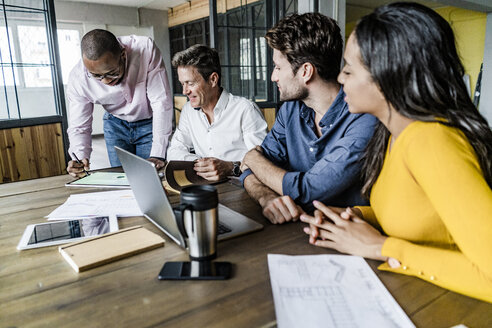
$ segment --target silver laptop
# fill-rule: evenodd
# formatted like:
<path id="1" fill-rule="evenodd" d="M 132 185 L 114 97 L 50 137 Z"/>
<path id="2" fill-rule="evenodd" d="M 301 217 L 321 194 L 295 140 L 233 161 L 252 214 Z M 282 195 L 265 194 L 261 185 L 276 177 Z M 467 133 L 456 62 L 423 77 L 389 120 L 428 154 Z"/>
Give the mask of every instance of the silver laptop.
<path id="1" fill-rule="evenodd" d="M 115 146 L 115 149 L 125 172 L 137 202 L 144 216 L 166 234 L 180 246 L 184 248 L 186 244 L 178 229 L 174 213 L 154 164 L 127 151 Z M 218 237 L 219 241 L 232 238 L 241 235 L 262 229 L 263 226 L 255 221 L 219 203 L 218 211 L 219 221 L 219 227 L 225 228 L 223 233 L 219 232 Z"/>

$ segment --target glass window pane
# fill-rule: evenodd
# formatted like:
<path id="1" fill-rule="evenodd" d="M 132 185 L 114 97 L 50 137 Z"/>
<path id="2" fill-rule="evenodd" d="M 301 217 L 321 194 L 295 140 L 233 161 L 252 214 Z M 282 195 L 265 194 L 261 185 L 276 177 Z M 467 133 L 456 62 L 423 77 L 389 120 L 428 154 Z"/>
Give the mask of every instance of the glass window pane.
<path id="1" fill-rule="evenodd" d="M 247 21 L 246 17 L 243 17 L 247 14 L 244 10 L 236 9 L 234 10 L 229 12 L 228 10 L 227 14 L 228 26 L 235 26 L 239 27 L 241 26 L 245 26 Z"/>
<path id="2" fill-rule="evenodd" d="M 217 25 L 220 26 L 224 26 L 226 24 L 225 19 L 226 16 L 223 14 L 218 14 L 217 17 Z"/>
<path id="3" fill-rule="evenodd" d="M 287 16 L 294 13 L 297 13 L 298 3 L 298 1 L 296 0 L 284 0 L 285 12 L 285 16 Z"/>
<path id="4" fill-rule="evenodd" d="M 182 39 L 183 35 L 182 36 L 182 31 L 181 27 L 176 28 L 170 29 L 170 38 L 171 40 Z"/>
<path id="5" fill-rule="evenodd" d="M 80 34 L 78 30 L 62 29 L 58 29 L 57 33 L 59 48 L 59 53 L 61 65 L 63 83 L 67 85 L 69 73 L 78 62 L 81 58 L 80 45 Z"/>
<path id="6" fill-rule="evenodd" d="M 265 67 L 256 67 L 256 94 L 253 96 L 255 97 L 255 101 L 267 101 L 267 85 L 268 81 L 267 74 L 267 68 Z"/>
<path id="7" fill-rule="evenodd" d="M 0 19 L 0 24 L 3 24 L 0 27 L 0 57 L 2 63 L 11 63 L 11 53 L 12 57 L 15 63 L 15 51 L 13 43 L 12 29 L 9 26 L 7 35 L 7 29 L 5 26 L 5 21 L 2 16 Z"/>
<path id="8" fill-rule="evenodd" d="M 241 38 L 240 41 L 240 55 L 241 75 L 241 79 L 244 80 L 250 80 L 251 78 L 251 72 L 250 68 L 251 64 L 250 47 L 251 47 L 250 42 L 251 40 L 248 38 Z"/>
<path id="9" fill-rule="evenodd" d="M 31 8 L 40 9 L 44 9 L 44 1 L 42 0 L 6 0 L 4 1 L 6 5 L 11 5 L 24 7 Z"/>
<path id="10" fill-rule="evenodd" d="M 263 36 L 266 32 L 261 30 L 256 30 L 255 32 L 256 36 L 255 41 L 255 55 L 256 65 L 258 66 L 262 66 L 267 65 L 267 58 L 266 60 L 267 50 L 266 40 Z"/>
<path id="11" fill-rule="evenodd" d="M 229 63 L 227 62 L 226 49 L 226 30 L 223 28 L 218 28 L 218 39 L 217 50 L 219 54 L 219 59 L 221 63 L 221 65 L 225 65 Z"/>
<path id="12" fill-rule="evenodd" d="M 19 40 L 22 62 L 26 65 L 34 65 L 29 69 L 23 68 L 26 87 L 38 87 L 51 86 L 52 84 L 51 67 L 46 68 L 50 63 L 47 36 L 45 26 L 22 25 L 18 25 Z"/>
<path id="13" fill-rule="evenodd" d="M 0 119 L 19 119 L 19 112 L 17 103 L 16 90 L 15 86 L 13 84 L 9 86 L 1 86 L 0 103 Z M 16 68 L 14 71 L 11 67 L 5 67 L 2 72 L 4 78 L 8 81 L 13 81 L 14 79 L 19 82 L 19 72 Z"/>
<path id="14" fill-rule="evenodd" d="M 221 86 L 223 87 L 230 92 L 230 71 L 229 67 L 222 65 L 221 66 Z"/>
<path id="15" fill-rule="evenodd" d="M 11 109 L 7 107 L 7 101 L 8 101 L 6 92 L 3 87 L 0 90 L 0 120 L 5 120 L 10 119 L 10 114 Z"/>
<path id="16" fill-rule="evenodd" d="M 253 21 L 253 25 L 256 27 L 266 27 L 265 4 L 264 6 L 264 3 L 259 3 L 261 4 L 256 5 L 252 8 L 254 8 L 253 14 L 254 13 Z"/>
<path id="17" fill-rule="evenodd" d="M 209 18 L 183 24 L 169 29 L 171 50 L 171 58 L 178 52 L 196 44 L 209 44 Z M 172 77 L 173 75 L 173 91 L 176 95 L 182 93 L 182 87 L 179 82 L 176 70 L 173 67 Z"/>
<path id="18" fill-rule="evenodd" d="M 240 39 L 241 41 L 241 30 L 237 28 L 229 28 L 229 60 L 230 60 L 229 64 L 232 65 L 239 65 L 240 63 L 241 49 Z"/>
<path id="19" fill-rule="evenodd" d="M 0 61 L 2 70 L 0 73 L 0 86 L 14 86 L 14 81 L 12 69 L 12 61 L 13 63 L 17 62 L 16 58 L 15 49 L 13 44 L 13 40 L 12 29 L 8 28 L 9 33 L 7 35 L 7 30 L 5 26 L 0 26 Z M 0 20 L 0 23 L 4 23 L 3 16 Z M 17 68 L 13 68 L 16 70 L 16 74 L 18 74 Z"/>
<path id="20" fill-rule="evenodd" d="M 4 6 L 0 7 L 0 62 L 1 66 L 0 77 L 0 119 L 22 119 L 57 115 L 57 105 L 55 99 L 53 80 L 53 71 L 54 65 L 51 61 L 48 40 L 48 33 L 46 29 L 47 13 L 42 0 L 4 0 Z M 60 54 L 62 62 L 61 66 L 63 78 L 67 77 L 68 73 L 80 57 L 79 50 L 80 44 L 78 31 L 64 30 L 59 30 Z M 10 41 L 7 39 L 7 31 Z"/>
<path id="21" fill-rule="evenodd" d="M 210 26 L 209 19 L 207 19 L 204 21 L 205 27 L 205 40 L 206 38 L 205 44 L 209 45 L 210 43 Z"/>
<path id="22" fill-rule="evenodd" d="M 23 67 L 25 77 L 26 76 L 40 76 L 43 81 L 44 87 L 36 87 L 18 88 L 18 99 L 22 118 L 29 118 L 56 115 L 56 109 L 53 88 L 51 81 L 51 69 L 50 65 L 45 67 Z M 38 100 L 42 99 L 42 101 Z"/>
<path id="23" fill-rule="evenodd" d="M 178 77 L 177 70 L 173 68 L 172 72 L 173 84 L 173 93 L 176 94 L 181 94 L 182 92 L 182 86 L 180 82 L 179 81 Z"/>
<path id="24" fill-rule="evenodd" d="M 184 50 L 183 44 L 182 40 L 173 40 L 175 41 L 171 41 L 171 45 L 172 53 L 173 55 L 180 51 Z"/>
<path id="25" fill-rule="evenodd" d="M 239 67 L 230 67 L 230 76 L 231 88 L 230 92 L 235 95 L 242 95 L 242 86 L 240 78 L 240 71 Z"/>

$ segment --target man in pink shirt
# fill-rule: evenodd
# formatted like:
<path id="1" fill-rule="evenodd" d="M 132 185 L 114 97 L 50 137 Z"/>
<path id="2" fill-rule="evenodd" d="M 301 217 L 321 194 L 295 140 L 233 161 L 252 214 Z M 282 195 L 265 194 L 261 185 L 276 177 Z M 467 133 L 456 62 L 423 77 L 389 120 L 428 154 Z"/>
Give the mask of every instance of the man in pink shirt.
<path id="1" fill-rule="evenodd" d="M 163 167 L 169 138 L 172 128 L 173 105 L 165 67 L 159 50 L 151 39 L 147 37 L 130 35 L 116 38 L 113 34 L 105 30 L 96 29 L 87 33 L 81 40 L 82 59 L 73 69 L 70 74 L 67 89 L 67 94 L 69 105 L 69 127 L 67 131 L 70 143 L 69 152 L 73 159 L 68 163 L 67 171 L 73 176 L 85 175 L 84 170 L 90 170 L 89 160 L 92 149 L 92 125 L 94 104 L 101 104 L 106 111 L 104 115 L 104 132 L 107 149 L 111 166 L 121 166 L 113 146 L 118 146 L 155 163 L 157 168 Z"/>

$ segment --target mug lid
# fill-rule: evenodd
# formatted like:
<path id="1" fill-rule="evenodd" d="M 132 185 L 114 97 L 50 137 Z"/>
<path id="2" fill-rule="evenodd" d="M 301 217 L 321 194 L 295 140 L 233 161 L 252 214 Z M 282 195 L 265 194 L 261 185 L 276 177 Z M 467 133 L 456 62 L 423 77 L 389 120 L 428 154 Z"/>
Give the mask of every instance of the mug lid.
<path id="1" fill-rule="evenodd" d="M 186 204 L 191 206 L 195 210 L 206 210 L 218 207 L 218 196 L 216 187 L 209 185 L 195 185 L 193 186 L 184 187 L 181 191 L 180 198 L 181 204 Z"/>

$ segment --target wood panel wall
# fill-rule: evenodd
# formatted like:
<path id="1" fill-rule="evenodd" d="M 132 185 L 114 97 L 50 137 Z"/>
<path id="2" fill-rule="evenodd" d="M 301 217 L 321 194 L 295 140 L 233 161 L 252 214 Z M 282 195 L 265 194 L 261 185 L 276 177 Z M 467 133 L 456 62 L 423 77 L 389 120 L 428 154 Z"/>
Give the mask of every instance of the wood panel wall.
<path id="1" fill-rule="evenodd" d="M 50 124 L 19 128 L 6 129 L 0 130 L 0 183 L 4 183 L 64 174 L 66 165 L 63 145 L 61 123 Z"/>
<path id="2" fill-rule="evenodd" d="M 185 96 L 174 96 L 175 117 L 175 121 L 176 125 L 177 126 L 179 122 L 180 112 L 187 101 L 187 97 Z"/>
<path id="3" fill-rule="evenodd" d="M 262 111 L 268 126 L 268 131 L 270 131 L 273 126 L 275 122 L 276 116 L 276 109 L 274 108 L 260 108 L 261 112 Z"/>
<path id="4" fill-rule="evenodd" d="M 202 18 L 209 16 L 209 0 L 193 0 L 186 3 L 172 8 L 168 10 L 168 26 L 170 27 L 193 21 Z M 260 0 L 217 0 L 217 13 L 224 13 L 228 10 L 244 5 L 251 4 Z"/>

